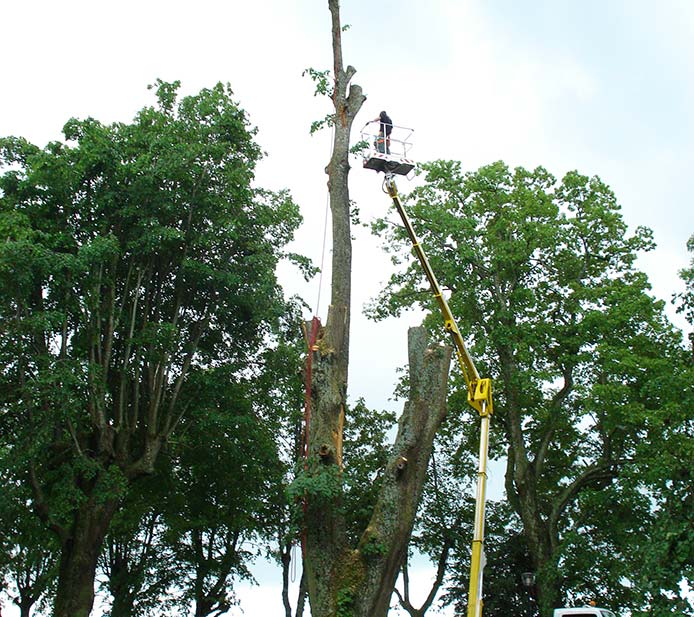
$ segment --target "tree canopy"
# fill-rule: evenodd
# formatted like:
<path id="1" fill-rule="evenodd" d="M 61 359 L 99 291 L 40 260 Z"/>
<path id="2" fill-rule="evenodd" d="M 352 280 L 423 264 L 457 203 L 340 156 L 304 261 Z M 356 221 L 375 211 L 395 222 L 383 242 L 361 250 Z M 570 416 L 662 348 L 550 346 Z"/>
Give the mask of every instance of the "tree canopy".
<path id="1" fill-rule="evenodd" d="M 646 276 L 634 267 L 637 253 L 654 247 L 649 229 L 639 228 L 629 235 L 614 194 L 600 179 L 570 172 L 559 182 L 543 168 L 513 170 L 499 162 L 465 174 L 456 162 L 439 161 L 421 166 L 426 182 L 413 191 L 408 205 L 414 225 L 438 278 L 450 291 L 450 305 L 471 345 L 472 354 L 494 378 L 496 435 L 492 451 L 506 458 L 506 496 L 521 520 L 532 566 L 538 573 L 538 593 L 543 616 L 567 597 L 593 599 L 615 607 L 649 605 L 643 586 L 634 594 L 634 579 L 639 578 L 638 561 L 625 562 L 613 542 L 601 546 L 604 559 L 593 580 L 589 571 L 582 580 L 572 559 L 580 554 L 581 570 L 590 570 L 584 537 L 604 533 L 606 517 L 588 517 L 589 504 L 598 509 L 597 499 L 614 506 L 607 513 L 619 520 L 624 511 L 631 511 L 629 534 L 634 532 L 655 493 L 641 465 L 661 444 L 652 429 L 666 409 L 680 409 L 679 428 L 688 408 L 680 389 L 663 387 L 665 380 L 682 388 L 687 369 L 682 355 L 681 336 L 665 319 L 663 302 L 652 299 Z M 440 319 L 418 265 L 402 257 L 403 248 L 410 250 L 403 230 L 382 220 L 374 226 L 384 237 L 396 264 L 402 264 L 370 311 L 375 318 L 396 314 L 415 303 L 433 310 L 429 324 Z M 656 595 L 675 589 L 686 573 L 678 567 Z M 450 400 L 462 409 L 464 388 Z M 626 595 L 622 588 L 625 579 L 633 584 Z"/>
<path id="2" fill-rule="evenodd" d="M 94 569 L 104 535 L 130 484 L 155 470 L 157 458 L 184 421 L 224 434 L 214 423 L 234 422 L 213 413 L 232 404 L 234 383 L 243 384 L 260 374 L 262 349 L 270 345 L 286 306 L 274 269 L 301 218 L 287 192 L 272 193 L 253 186 L 254 170 L 261 153 L 245 114 L 233 100 L 230 87 L 221 85 L 178 99 L 179 83 L 156 83 L 156 105 L 142 109 L 131 124 L 104 125 L 93 119 L 69 120 L 64 128 L 65 140 L 40 148 L 18 137 L 0 140 L 0 231 L 0 321 L 0 406 L 1 462 L 14 481 L 30 485 L 32 508 L 60 541 L 59 581 L 54 610 L 56 615 L 87 615 L 92 606 Z"/>

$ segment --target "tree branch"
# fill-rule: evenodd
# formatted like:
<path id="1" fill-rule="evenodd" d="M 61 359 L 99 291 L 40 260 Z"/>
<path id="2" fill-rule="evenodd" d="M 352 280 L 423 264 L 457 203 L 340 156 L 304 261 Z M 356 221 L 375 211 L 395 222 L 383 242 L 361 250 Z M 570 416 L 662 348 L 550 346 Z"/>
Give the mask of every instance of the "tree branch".
<path id="1" fill-rule="evenodd" d="M 572 391 L 573 387 L 573 366 L 564 366 L 563 376 L 564 380 L 562 388 L 556 393 L 549 405 L 550 413 L 550 426 L 543 436 L 539 443 L 536 455 L 532 463 L 536 477 L 540 476 L 543 470 L 544 464 L 551 440 L 555 432 L 554 424 L 552 420 L 555 416 L 557 411 Z"/>
<path id="2" fill-rule="evenodd" d="M 558 535 L 558 523 L 559 519 L 565 510 L 583 488 L 593 483 L 611 480 L 616 477 L 617 466 L 618 467 L 628 462 L 627 460 L 609 460 L 591 466 L 587 468 L 569 485 L 561 492 L 558 498 L 553 504 L 548 521 L 550 533 L 549 534 L 552 545 L 552 551 L 556 550 L 556 546 Z"/>

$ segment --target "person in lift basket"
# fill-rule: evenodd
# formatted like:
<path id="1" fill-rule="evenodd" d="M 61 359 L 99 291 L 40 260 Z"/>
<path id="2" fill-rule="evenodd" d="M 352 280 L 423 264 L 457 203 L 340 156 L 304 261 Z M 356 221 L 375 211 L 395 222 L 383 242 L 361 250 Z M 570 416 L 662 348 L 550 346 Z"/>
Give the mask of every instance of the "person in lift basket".
<path id="1" fill-rule="evenodd" d="M 386 112 L 387 111 L 381 111 L 378 117 L 373 120 L 376 121 L 380 121 L 379 132 L 375 145 L 378 152 L 390 154 L 390 136 L 392 131 L 393 125 L 392 121 Z"/>

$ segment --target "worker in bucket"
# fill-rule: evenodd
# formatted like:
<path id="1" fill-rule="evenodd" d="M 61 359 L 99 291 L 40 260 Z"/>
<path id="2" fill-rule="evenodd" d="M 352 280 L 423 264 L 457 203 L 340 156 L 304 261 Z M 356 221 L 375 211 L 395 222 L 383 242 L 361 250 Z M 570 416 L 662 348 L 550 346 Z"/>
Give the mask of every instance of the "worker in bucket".
<path id="1" fill-rule="evenodd" d="M 376 143 L 376 148 L 378 152 L 390 154 L 390 137 L 393 126 L 392 121 L 386 112 L 387 111 L 381 111 L 378 117 L 373 120 L 380 122 L 378 137 Z"/>

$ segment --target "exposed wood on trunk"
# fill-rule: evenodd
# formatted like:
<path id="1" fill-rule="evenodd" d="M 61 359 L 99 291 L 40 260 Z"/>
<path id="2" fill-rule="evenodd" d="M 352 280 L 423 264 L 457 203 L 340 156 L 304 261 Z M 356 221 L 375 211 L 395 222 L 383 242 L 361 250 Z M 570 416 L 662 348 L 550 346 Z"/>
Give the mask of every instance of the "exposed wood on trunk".
<path id="1" fill-rule="evenodd" d="M 387 614 L 395 582 L 405 557 L 424 483 L 435 434 L 446 414 L 446 394 L 451 355 L 450 347 L 428 346 L 424 328 L 412 328 L 409 333 L 410 395 L 399 421 L 399 429 L 384 475 L 383 485 L 370 522 L 355 550 L 348 545 L 338 497 L 329 503 L 309 504 L 307 520 L 307 548 L 306 567 L 313 615 L 332 617 L 338 614 L 338 607 L 348 607 L 353 616 L 378 617 Z"/>
<path id="2" fill-rule="evenodd" d="M 343 70 L 341 43 L 341 30 L 338 0 L 328 0 L 331 14 L 334 68 L 333 100 L 335 111 L 333 152 L 327 168 L 333 242 L 331 304 L 320 344 L 320 351 L 314 353 L 313 376 L 313 408 L 309 434 L 308 457 L 326 469 L 333 467 L 339 469 L 342 453 L 342 434 L 348 377 L 352 255 L 350 221 L 350 203 L 348 185 L 349 163 L 349 142 L 351 126 L 365 99 L 360 87 L 349 83 L 356 70 L 352 67 Z M 307 536 L 307 556 L 305 567 L 313 617 L 333 615 L 336 607 L 335 590 L 336 563 L 340 560 L 345 544 L 345 530 L 338 497 L 331 503 L 318 504 L 309 501 L 306 514 Z"/>

